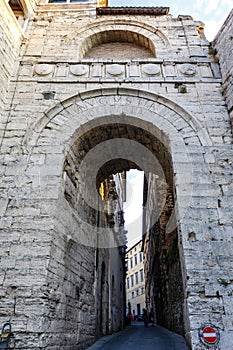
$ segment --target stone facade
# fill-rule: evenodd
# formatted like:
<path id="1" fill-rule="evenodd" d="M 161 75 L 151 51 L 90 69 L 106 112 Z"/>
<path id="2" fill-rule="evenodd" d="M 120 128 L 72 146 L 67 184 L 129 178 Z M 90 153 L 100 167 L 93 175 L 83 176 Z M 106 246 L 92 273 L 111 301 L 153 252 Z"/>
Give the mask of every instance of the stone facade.
<path id="1" fill-rule="evenodd" d="M 143 248 L 145 256 L 146 290 L 145 289 L 148 310 L 153 310 L 157 323 L 184 336 L 184 321 L 183 317 L 184 307 L 184 291 L 182 277 L 182 271 L 179 257 L 178 240 L 178 234 L 176 226 L 169 233 L 167 229 L 171 214 L 174 210 L 174 200 L 172 192 L 158 176 L 154 174 L 149 174 L 148 183 L 144 185 L 144 208 L 143 212 L 144 216 L 143 221 L 144 225 L 143 230 Z M 163 199 L 161 202 L 157 199 Z M 164 190 L 167 192 L 163 195 Z"/>
<path id="2" fill-rule="evenodd" d="M 126 309 L 128 313 L 132 313 L 136 320 L 141 313 L 142 315 L 143 310 L 146 306 L 145 299 L 145 288 L 144 267 L 143 254 L 141 249 L 142 247 L 142 241 L 138 241 L 134 246 L 127 250 L 126 255 L 127 272 L 126 275 Z"/>
<path id="3" fill-rule="evenodd" d="M 232 49 L 233 43 L 232 45 L 233 37 L 232 33 L 233 21 L 233 9 L 227 18 L 218 34 L 215 39 L 213 43 L 213 47 L 214 47 L 216 51 L 215 53 L 216 57 L 219 61 L 220 69 L 222 74 L 223 86 L 223 94 L 226 100 L 227 105 L 230 115 L 231 123 L 233 126 L 233 83 L 232 85 L 233 77 L 233 54 Z"/>
<path id="4" fill-rule="evenodd" d="M 230 350 L 233 333 L 232 316 L 232 193 L 232 133 L 228 97 L 222 93 L 222 76 L 215 58 L 209 52 L 209 44 L 200 33 L 201 22 L 195 21 L 189 16 L 180 16 L 176 19 L 169 15 L 167 8 L 149 8 L 117 10 L 109 8 L 97 10 L 95 0 L 79 3 L 56 4 L 45 1 L 22 1 L 26 18 L 23 28 L 19 26 L 8 2 L 4 0 L 1 4 L 0 62 L 1 74 L 1 199 L 1 323 L 10 320 L 15 338 L 14 349 L 83 349 L 101 334 L 122 327 L 122 308 L 115 304 L 115 295 L 122 295 L 123 264 L 118 240 L 113 230 L 109 230 L 95 194 L 100 182 L 116 171 L 125 171 L 131 168 L 143 169 L 146 173 L 153 173 L 164 179 L 172 193 L 174 205 L 166 230 L 170 233 L 177 229 L 177 236 L 182 292 L 182 314 L 184 334 L 192 349 L 198 350 L 206 348 L 199 341 L 198 330 L 204 323 L 212 323 L 219 327 L 221 335 L 219 349 Z M 221 59 L 224 38 L 232 29 L 231 17 L 216 46 Z M 114 325 L 110 321 L 112 313 L 117 316 Z M 158 167 L 153 169 L 157 159 Z"/>

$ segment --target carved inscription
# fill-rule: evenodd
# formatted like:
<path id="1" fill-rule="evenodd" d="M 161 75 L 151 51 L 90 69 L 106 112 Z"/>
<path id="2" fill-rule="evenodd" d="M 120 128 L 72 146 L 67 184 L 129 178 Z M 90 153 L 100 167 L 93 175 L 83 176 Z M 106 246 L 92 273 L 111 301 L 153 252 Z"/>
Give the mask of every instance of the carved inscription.
<path id="1" fill-rule="evenodd" d="M 158 108 L 158 104 L 157 102 L 149 101 L 151 100 L 140 99 L 136 97 L 123 95 L 122 96 L 116 95 L 111 95 L 109 96 L 100 96 L 93 99 L 79 100 L 75 101 L 72 105 L 67 108 L 66 111 L 73 115 L 76 114 L 80 113 L 84 111 L 92 109 L 93 107 L 100 106 L 128 106 L 130 105 L 135 106 L 146 109 L 155 113 Z"/>

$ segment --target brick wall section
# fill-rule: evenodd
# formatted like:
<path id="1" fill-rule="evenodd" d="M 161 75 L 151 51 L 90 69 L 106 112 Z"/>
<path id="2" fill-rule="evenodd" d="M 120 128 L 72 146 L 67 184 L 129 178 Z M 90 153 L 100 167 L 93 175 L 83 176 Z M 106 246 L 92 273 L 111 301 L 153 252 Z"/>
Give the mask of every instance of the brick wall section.
<path id="1" fill-rule="evenodd" d="M 138 45 L 131 43 L 118 42 L 114 42 L 112 43 L 108 43 L 100 45 L 88 51 L 86 55 L 85 54 L 85 58 L 96 58 L 94 59 L 101 58 L 125 59 L 140 58 L 153 58 L 154 56 L 150 50 Z"/>

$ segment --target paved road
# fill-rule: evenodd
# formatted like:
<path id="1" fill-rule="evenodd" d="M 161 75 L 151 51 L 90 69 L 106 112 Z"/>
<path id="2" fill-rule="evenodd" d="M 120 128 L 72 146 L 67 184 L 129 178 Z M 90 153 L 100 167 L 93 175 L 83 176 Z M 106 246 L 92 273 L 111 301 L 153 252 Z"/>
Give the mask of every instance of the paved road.
<path id="1" fill-rule="evenodd" d="M 124 330 L 111 336 L 106 336 L 102 338 L 93 345 L 87 349 L 90 350 L 144 350 L 189 350 L 185 343 L 184 338 L 174 333 L 170 332 L 163 328 L 157 325 L 153 327 L 150 325 L 146 329 L 142 322 L 137 322 L 129 326 Z"/>

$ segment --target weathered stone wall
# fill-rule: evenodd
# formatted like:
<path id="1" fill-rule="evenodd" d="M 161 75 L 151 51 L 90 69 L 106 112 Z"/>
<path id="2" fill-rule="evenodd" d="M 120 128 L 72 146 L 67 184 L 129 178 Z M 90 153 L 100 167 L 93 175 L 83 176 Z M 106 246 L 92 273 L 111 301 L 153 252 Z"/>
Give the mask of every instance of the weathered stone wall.
<path id="1" fill-rule="evenodd" d="M 10 84 L 4 109 L 8 114 L 8 120 L 3 119 L 3 138 L 1 150 L 1 226 L 2 290 L 0 322 L 4 322 L 10 318 L 16 338 L 16 348 L 35 349 L 42 347 L 55 350 L 59 346 L 66 350 L 75 345 L 82 347 L 99 334 L 94 316 L 87 320 L 85 314 L 92 314 L 93 290 L 96 297 L 101 292 L 106 301 L 110 293 L 105 278 L 101 283 L 101 265 L 103 261 L 111 279 L 114 271 L 109 268 L 108 255 L 103 252 L 99 260 L 99 271 L 93 273 L 93 266 L 97 262 L 90 247 L 82 249 L 80 244 L 96 233 L 96 226 L 89 232 L 79 220 L 65 197 L 64 165 L 67 155 L 84 130 L 102 124 L 120 123 L 122 134 L 147 145 L 162 159 L 163 148 L 159 146 L 159 142 L 170 152 L 173 164 L 175 192 L 179 210 L 179 239 L 180 259 L 185 297 L 184 326 L 187 339 L 195 350 L 205 348 L 199 342 L 197 329 L 205 322 L 212 322 L 221 329 L 221 340 L 219 349 L 229 350 L 233 330 L 232 321 L 232 197 L 232 138 L 229 115 L 221 88 L 222 79 L 217 65 L 208 54 L 208 42 L 197 37 L 195 29 L 201 22 L 193 22 L 190 17 L 180 17 L 178 21 L 170 16 L 112 16 L 96 17 L 94 5 L 90 3 L 90 7 L 59 5 L 54 12 L 54 5 L 40 5 L 34 19 L 29 21 L 18 73 L 14 71 Z M 98 33 L 111 30 L 118 31 L 140 32 L 143 37 L 148 38 L 155 48 L 156 58 L 134 61 L 117 57 L 107 59 L 81 58 L 103 37 Z M 64 338 L 57 333 L 65 326 L 66 314 L 69 318 L 70 333 Z M 68 245 L 67 236 L 75 234 L 78 241 Z M 147 138 L 147 132 L 160 141 L 152 145 Z M 135 132 L 121 125 L 129 124 L 145 132 Z M 5 94 L 9 71 L 3 81 Z M 12 67 L 18 47 L 9 62 Z M 95 316 L 100 312 L 97 304 Z M 98 40 L 92 44 L 90 38 Z"/>
<path id="2" fill-rule="evenodd" d="M 10 101 L 11 95 L 15 91 L 9 91 L 9 82 L 12 75 L 17 74 L 19 64 L 18 59 L 21 53 L 21 46 L 24 40 L 24 34 L 27 26 L 28 18 L 32 18 L 33 16 L 36 0 L 26 0 L 26 2 L 23 1 L 21 4 L 24 14 L 24 18 L 23 23 L 20 23 L 13 11 L 11 6 L 7 0 L 2 0 L 0 6 L 0 68 L 1 74 L 0 97 L 0 108 L 3 108 L 1 114 L 3 118 L 4 110 L 4 104 Z"/>
<path id="3" fill-rule="evenodd" d="M 223 83 L 223 94 L 226 100 L 231 119 L 232 127 L 233 129 L 233 86 L 232 81 L 233 83 L 233 34 L 232 36 L 233 28 L 233 9 L 227 18 L 224 23 L 221 29 L 214 40 L 213 44 L 217 52 L 217 57 L 219 58 L 219 62 L 222 75 Z"/>
<path id="4" fill-rule="evenodd" d="M 155 174 L 149 174 L 148 179 L 148 185 L 144 185 L 145 196 L 144 197 L 144 216 L 143 220 L 144 224 L 143 233 L 144 231 L 143 246 L 145 255 L 146 291 L 146 299 L 150 300 L 149 309 L 153 308 L 157 323 L 173 331 L 184 335 L 184 291 L 181 266 L 179 256 L 178 232 L 174 227 L 171 232 L 167 232 L 166 228 L 174 208 L 173 191 L 163 183 L 164 179 Z M 171 177 L 170 181 L 171 185 L 173 181 Z"/>
<path id="5" fill-rule="evenodd" d="M 17 71 L 18 63 L 19 48 L 21 44 L 22 38 L 22 33 L 21 29 L 16 20 L 9 6 L 3 1 L 0 5 L 0 69 L 1 73 L 0 96 L 0 107 L 2 119 L 0 123 L 4 123 L 3 117 L 4 113 L 4 108 L 6 103 L 9 96 L 7 95 L 9 86 L 9 80 L 12 75 Z M 1 125 L 1 136 L 2 138 L 3 127 Z M 7 117 L 5 115 L 5 120 Z"/>

